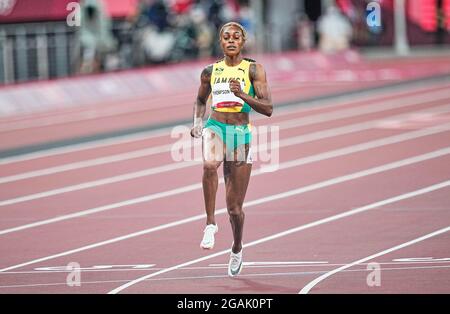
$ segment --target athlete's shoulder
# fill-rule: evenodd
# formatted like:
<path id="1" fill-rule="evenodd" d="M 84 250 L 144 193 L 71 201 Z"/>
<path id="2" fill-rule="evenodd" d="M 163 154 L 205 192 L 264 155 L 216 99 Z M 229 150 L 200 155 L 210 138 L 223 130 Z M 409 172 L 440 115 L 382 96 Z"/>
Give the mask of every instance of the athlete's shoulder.
<path id="1" fill-rule="evenodd" d="M 251 63 L 256 63 L 256 60 L 249 58 L 246 57 L 243 59 Z"/>
<path id="2" fill-rule="evenodd" d="M 214 66 L 213 62 L 212 64 L 208 64 L 208 65 L 204 67 L 203 71 L 204 73 L 208 73 L 212 72 L 212 70 Z"/>
<path id="3" fill-rule="evenodd" d="M 212 72 L 213 68 L 213 64 L 208 64 L 210 65 L 205 66 L 201 73 L 201 80 L 209 81 L 208 80 L 210 79 Z"/>
<path id="4" fill-rule="evenodd" d="M 212 63 L 213 64 L 209 64 L 204 67 L 203 71 L 207 70 L 205 71 L 211 71 L 213 68 L 214 64 Z"/>

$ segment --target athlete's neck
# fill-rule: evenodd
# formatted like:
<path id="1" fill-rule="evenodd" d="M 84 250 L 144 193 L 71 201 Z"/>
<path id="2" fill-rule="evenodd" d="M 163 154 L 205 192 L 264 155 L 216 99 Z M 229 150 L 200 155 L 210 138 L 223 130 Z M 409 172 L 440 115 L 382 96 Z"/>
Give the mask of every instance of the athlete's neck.
<path id="1" fill-rule="evenodd" d="M 239 53 L 238 55 L 232 56 L 225 55 L 224 61 L 225 59 L 225 64 L 229 66 L 235 66 L 239 64 L 243 59 L 242 55 Z"/>

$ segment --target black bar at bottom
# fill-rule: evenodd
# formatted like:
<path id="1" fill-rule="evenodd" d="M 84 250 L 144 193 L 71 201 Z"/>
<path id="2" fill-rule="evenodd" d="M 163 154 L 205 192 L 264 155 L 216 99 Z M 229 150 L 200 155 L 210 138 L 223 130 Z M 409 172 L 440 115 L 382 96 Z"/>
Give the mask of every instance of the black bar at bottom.
<path id="1" fill-rule="evenodd" d="M 289 311 L 285 313 L 305 313 L 311 310 L 330 309 L 334 311 L 338 309 L 348 312 L 364 312 L 370 310 L 377 310 L 381 311 L 397 309 L 403 312 L 407 309 L 430 312 L 433 308 L 448 308 L 450 304 L 450 296 L 443 294 L 438 295 L 424 294 L 396 294 L 370 295 L 364 294 L 352 295 L 348 294 L 318 295 L 305 295 L 235 294 L 220 295 L 216 294 L 179 294 L 159 295 L 155 294 L 143 295 L 34 295 L 27 294 L 14 295 L 0 295 L 0 302 L 5 309 L 8 304 L 16 310 L 28 307 L 34 311 L 38 309 L 63 313 L 67 310 L 84 312 L 96 308 L 101 309 L 110 308 L 128 313 L 135 309 L 143 313 L 155 313 L 155 310 L 180 313 L 284 313 L 279 311 Z"/>

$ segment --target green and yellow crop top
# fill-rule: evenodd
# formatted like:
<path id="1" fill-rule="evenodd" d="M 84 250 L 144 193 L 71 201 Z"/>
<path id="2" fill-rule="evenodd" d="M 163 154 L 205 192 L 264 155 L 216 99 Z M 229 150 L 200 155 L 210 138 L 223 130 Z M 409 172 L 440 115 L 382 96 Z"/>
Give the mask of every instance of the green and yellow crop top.
<path id="1" fill-rule="evenodd" d="M 214 62 L 211 77 L 211 86 L 212 104 L 211 106 L 212 110 L 220 112 L 251 112 L 251 107 L 240 98 L 236 97 L 231 91 L 229 87 L 230 80 L 234 79 L 240 82 L 242 91 L 247 94 L 253 97 L 255 94 L 253 86 L 250 80 L 249 72 L 250 64 L 255 60 L 244 58 L 239 65 L 231 66 L 226 65 L 224 59 L 215 63 Z"/>

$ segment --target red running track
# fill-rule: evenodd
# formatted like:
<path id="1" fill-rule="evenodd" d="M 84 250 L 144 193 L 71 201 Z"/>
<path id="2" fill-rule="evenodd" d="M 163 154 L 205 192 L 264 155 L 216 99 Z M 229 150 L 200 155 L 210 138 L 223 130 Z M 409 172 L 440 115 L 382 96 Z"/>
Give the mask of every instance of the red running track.
<path id="1" fill-rule="evenodd" d="M 6 160 L 1 163 L 0 204 L 0 293 L 255 293 L 296 293 L 311 285 L 310 293 L 448 293 L 450 269 L 449 232 L 450 213 L 448 209 L 450 186 L 450 100 L 446 92 L 450 85 L 444 79 L 411 92 L 407 84 L 400 89 L 349 97 L 333 104 L 325 101 L 314 106 L 281 110 L 268 120 L 256 120 L 255 125 L 271 124 L 280 127 L 279 170 L 261 173 L 262 161 L 256 161 L 244 208 L 246 214 L 244 259 L 246 263 L 240 277 L 231 279 L 226 276 L 226 268 L 231 240 L 231 232 L 225 210 L 223 184 L 219 189 L 217 200 L 217 216 L 219 227 L 214 251 L 203 251 L 199 248 L 204 222 L 201 186 L 201 164 L 193 162 L 173 162 L 169 149 L 175 140 L 162 131 L 149 137 L 75 148 L 71 151 L 51 151 L 34 156 Z M 81 265 L 81 286 L 68 286 L 66 281 L 69 271 L 64 267 L 73 261 Z M 381 267 L 380 286 L 368 286 L 366 280 L 371 271 L 366 265 L 376 261 Z M 126 154 L 154 147 L 160 150 L 137 157 Z M 120 155 L 119 161 L 97 159 Z M 324 275 L 328 276 L 312 286 L 314 280 Z M 436 235 L 420 238 L 438 230 Z M 328 273 L 339 268 L 345 268 L 335 273 Z"/>

